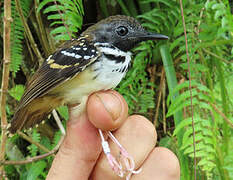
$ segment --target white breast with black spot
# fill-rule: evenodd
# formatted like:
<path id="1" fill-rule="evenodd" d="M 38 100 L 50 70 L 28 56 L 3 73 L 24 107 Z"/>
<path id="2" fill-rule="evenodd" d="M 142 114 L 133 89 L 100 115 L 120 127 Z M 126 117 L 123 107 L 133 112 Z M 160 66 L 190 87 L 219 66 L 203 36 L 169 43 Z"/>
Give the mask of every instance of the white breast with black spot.
<path id="1" fill-rule="evenodd" d="M 124 77 L 130 65 L 131 57 L 131 53 L 122 51 L 116 48 L 113 49 L 109 47 L 99 47 L 101 52 L 102 52 L 102 56 L 100 57 L 99 57 L 98 61 L 93 64 L 91 68 L 92 68 L 95 73 L 95 74 L 94 78 L 102 84 L 104 90 L 105 89 L 111 89 L 116 87 Z M 111 59 L 107 59 L 107 55 L 112 55 Z M 121 61 L 117 60 L 120 56 L 123 60 Z M 114 61 L 114 57 L 115 55 L 116 59 Z"/>

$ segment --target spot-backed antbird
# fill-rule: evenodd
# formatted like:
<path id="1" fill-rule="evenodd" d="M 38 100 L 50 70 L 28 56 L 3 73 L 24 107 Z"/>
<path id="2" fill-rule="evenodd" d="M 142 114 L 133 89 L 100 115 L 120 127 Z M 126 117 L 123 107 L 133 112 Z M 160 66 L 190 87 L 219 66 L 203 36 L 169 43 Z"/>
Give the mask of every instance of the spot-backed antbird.
<path id="1" fill-rule="evenodd" d="M 134 18 L 121 15 L 109 17 L 101 21 L 90 27 L 77 38 L 66 42 L 64 46 L 48 57 L 29 82 L 25 92 L 22 97 L 10 125 L 8 130 L 12 133 L 15 133 L 16 131 L 32 127 L 36 124 L 40 123 L 43 119 L 47 117 L 50 112 L 58 106 L 69 104 L 79 104 L 78 113 L 82 112 L 85 108 L 88 97 L 91 93 L 101 90 L 106 90 L 114 88 L 118 85 L 128 70 L 131 60 L 131 55 L 130 50 L 137 44 L 143 41 L 150 40 L 168 39 L 168 37 L 160 34 L 147 32 Z"/>

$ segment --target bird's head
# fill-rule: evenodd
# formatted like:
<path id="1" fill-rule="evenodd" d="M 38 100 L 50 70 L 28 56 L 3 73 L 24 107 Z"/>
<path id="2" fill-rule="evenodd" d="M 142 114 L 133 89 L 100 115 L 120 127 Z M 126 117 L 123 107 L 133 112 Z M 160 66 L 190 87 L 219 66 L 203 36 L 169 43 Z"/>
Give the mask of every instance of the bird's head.
<path id="1" fill-rule="evenodd" d="M 128 51 L 134 47 L 137 44 L 143 41 L 150 40 L 155 40 L 168 39 L 168 37 L 164 35 L 155 33 L 152 33 L 145 30 L 137 20 L 131 17 L 127 16 L 119 15 L 115 15 L 117 16 L 111 16 L 107 18 L 88 28 L 83 34 L 84 35 L 88 35 L 92 36 L 94 42 L 107 43 L 109 43 L 113 45 L 123 51 Z"/>

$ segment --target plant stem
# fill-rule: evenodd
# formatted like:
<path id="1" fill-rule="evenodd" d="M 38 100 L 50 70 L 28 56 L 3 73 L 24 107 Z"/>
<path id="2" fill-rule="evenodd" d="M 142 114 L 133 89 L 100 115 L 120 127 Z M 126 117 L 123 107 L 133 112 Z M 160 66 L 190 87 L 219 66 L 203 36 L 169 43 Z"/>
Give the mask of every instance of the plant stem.
<path id="1" fill-rule="evenodd" d="M 16 4 L 16 8 L 19 13 L 20 17 L 22 22 L 27 36 L 34 52 L 39 60 L 39 64 L 42 64 L 43 60 L 44 60 L 38 48 L 36 43 L 35 42 L 29 27 L 27 23 L 23 14 L 23 13 L 20 2 L 18 1 L 20 0 L 15 0 Z"/>
<path id="2" fill-rule="evenodd" d="M 193 144 L 194 160 L 194 165 L 193 163 L 194 169 L 194 180 L 196 180 L 196 166 L 197 162 L 196 157 L 196 145 L 195 136 L 195 132 L 194 117 L 193 119 L 194 113 L 192 99 L 192 95 L 191 78 L 191 72 L 190 72 L 191 70 L 189 54 L 188 45 L 187 35 L 186 30 L 186 26 L 184 17 L 183 6 L 183 2 L 184 1 L 180 0 L 180 7 L 182 19 L 183 29 L 184 29 L 185 43 L 186 54 L 187 58 L 188 70 L 189 84 L 190 100 L 191 115 L 192 121 L 193 138 Z"/>
<path id="3" fill-rule="evenodd" d="M 41 155 L 26 159 L 26 160 L 10 161 L 0 161 L 0 165 L 15 165 L 26 164 L 34 162 L 45 158 L 51 155 L 54 155 L 58 150 L 64 139 L 64 136 L 62 136 L 55 148 L 47 153 Z"/>
<path id="4" fill-rule="evenodd" d="M 214 47 L 215 47 L 219 45 L 232 45 L 233 44 L 232 40 L 215 40 L 211 42 L 205 42 L 207 43 L 203 42 L 198 45 L 199 48 L 204 48 L 209 47 L 207 48 Z"/>
<path id="5" fill-rule="evenodd" d="M 158 120 L 159 113 L 159 109 L 161 101 L 162 93 L 164 88 L 163 84 L 164 85 L 165 78 L 164 67 L 161 72 L 160 84 L 159 89 L 159 90 L 156 100 L 157 101 L 156 106 L 155 114 L 153 122 L 154 126 L 156 127 Z"/>
<path id="6" fill-rule="evenodd" d="M 224 62 L 225 63 L 230 64 L 231 62 L 221 57 L 210 51 L 208 51 L 208 50 L 203 48 L 203 51 L 207 53 L 208 54 L 209 54 L 214 57 Z"/>
<path id="7" fill-rule="evenodd" d="M 39 33 L 40 31 L 41 38 L 40 38 L 42 43 L 41 43 L 43 47 L 44 51 L 46 55 L 47 58 L 51 52 L 52 54 L 47 37 L 46 30 L 45 32 L 44 24 L 43 24 L 40 12 L 37 12 L 38 4 L 38 0 L 34 0 L 35 8 L 35 14 L 39 28 Z"/>
<path id="8" fill-rule="evenodd" d="M 222 116 L 222 117 L 229 126 L 233 129 L 233 124 L 229 118 L 221 111 L 220 111 L 218 107 L 217 108 L 214 104 L 210 103 L 209 103 L 217 113 L 221 116 Z"/>
<path id="9" fill-rule="evenodd" d="M 6 105 L 6 98 L 8 87 L 9 80 L 9 76 L 11 57 L 11 49 L 10 42 L 11 24 L 11 20 L 12 22 L 11 15 L 11 0 L 4 0 L 4 25 L 3 36 L 4 40 L 3 49 L 4 56 L 3 57 L 3 66 L 2 85 L 1 83 L 2 90 L 0 98 L 1 106 L 1 127 L 2 131 L 1 140 L 1 144 L 0 161 L 4 161 L 5 155 L 5 148 L 7 136 L 6 134 L 7 128 L 7 124 Z M 4 169 L 3 166 L 0 166 L 0 179 L 3 179 L 3 173 Z"/>
<path id="10" fill-rule="evenodd" d="M 32 144 L 36 145 L 38 148 L 47 153 L 51 151 L 50 150 L 46 148 L 46 147 L 39 143 L 35 141 L 31 138 L 22 132 L 18 132 L 18 133 L 22 138 L 26 140 Z"/>

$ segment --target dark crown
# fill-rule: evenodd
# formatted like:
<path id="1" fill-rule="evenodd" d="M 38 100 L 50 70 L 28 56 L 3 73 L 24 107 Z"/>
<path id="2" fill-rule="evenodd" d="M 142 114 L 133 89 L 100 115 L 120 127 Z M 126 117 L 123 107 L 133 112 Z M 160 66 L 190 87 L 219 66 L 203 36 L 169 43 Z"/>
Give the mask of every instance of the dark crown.
<path id="1" fill-rule="evenodd" d="M 152 33 L 146 31 L 137 20 L 131 17 L 122 15 L 117 15 L 115 16 L 111 16 L 101 21 L 90 27 L 84 32 L 83 31 L 82 35 L 87 35 L 92 36 L 94 42 L 107 43 L 111 44 L 123 51 L 128 51 L 134 47 L 134 46 L 140 42 L 147 40 L 160 39 L 168 39 L 168 37 L 160 34 Z"/>

